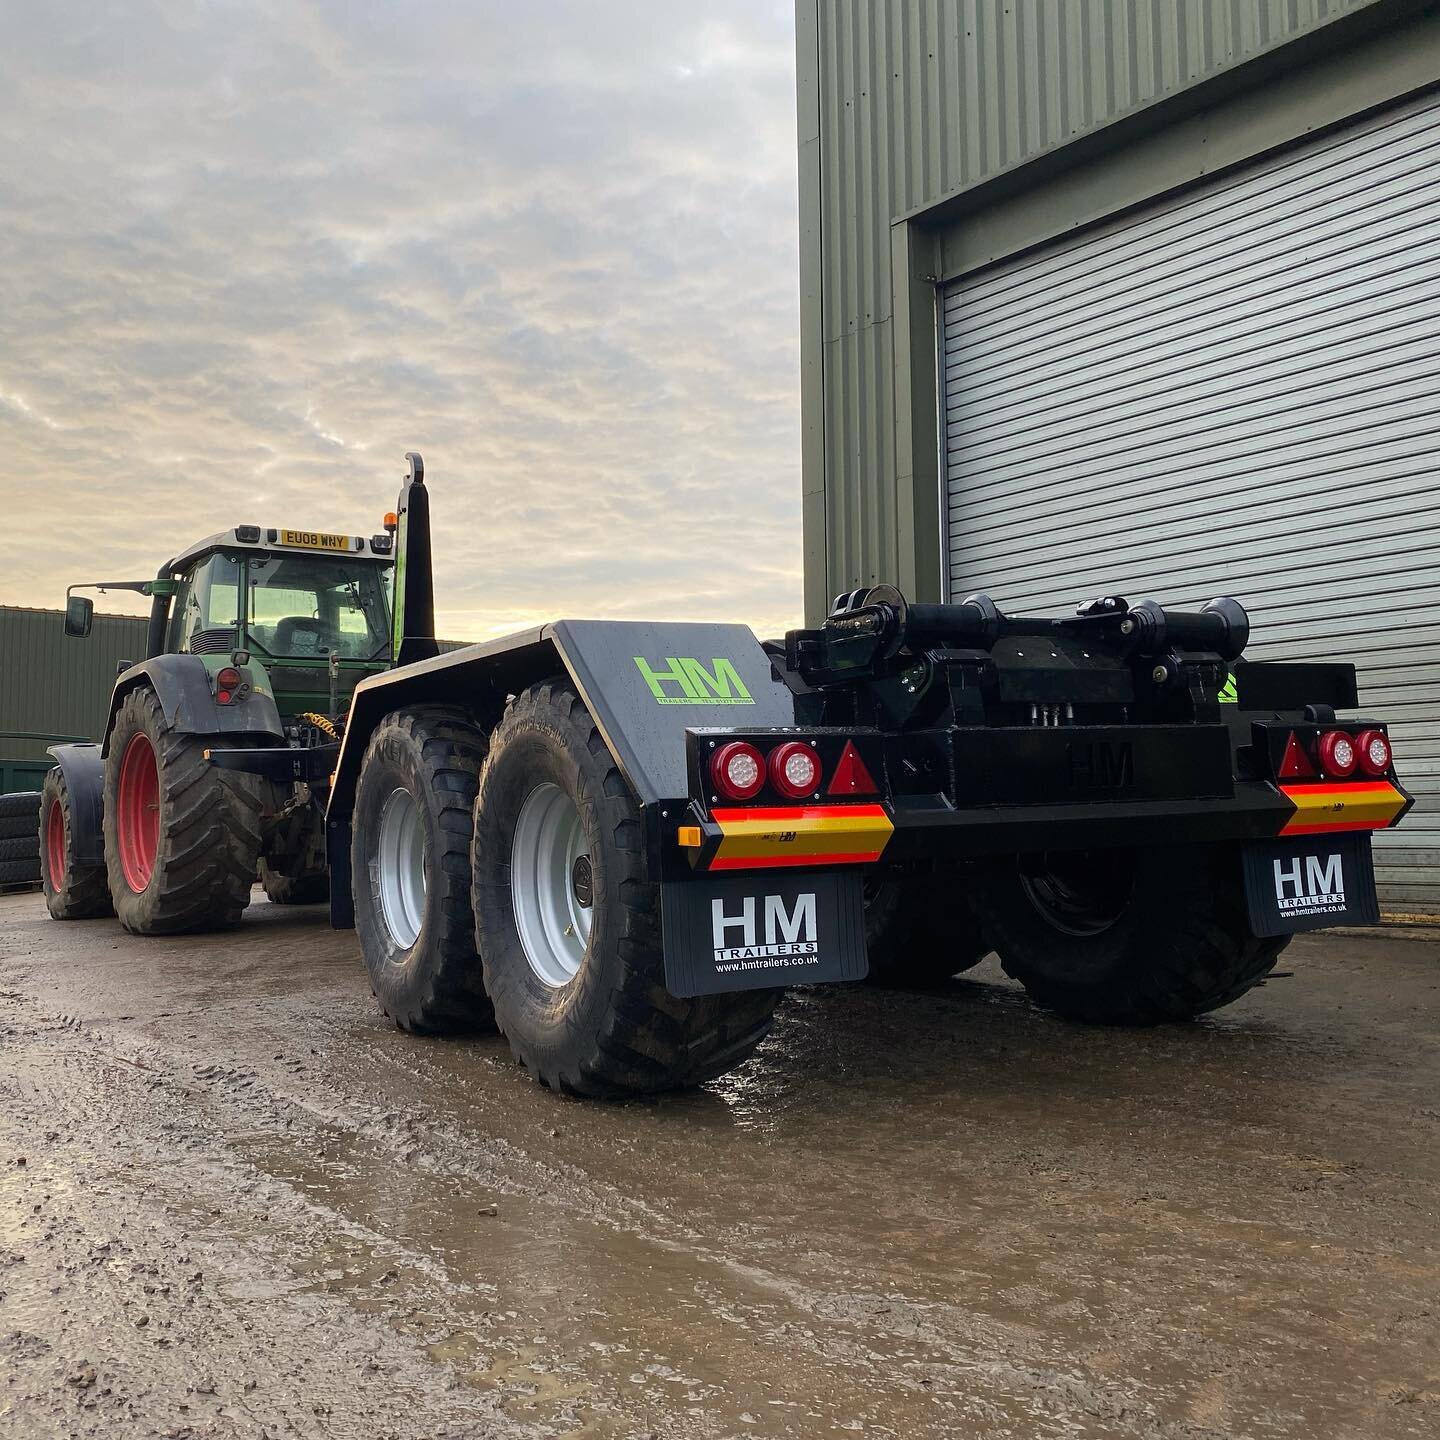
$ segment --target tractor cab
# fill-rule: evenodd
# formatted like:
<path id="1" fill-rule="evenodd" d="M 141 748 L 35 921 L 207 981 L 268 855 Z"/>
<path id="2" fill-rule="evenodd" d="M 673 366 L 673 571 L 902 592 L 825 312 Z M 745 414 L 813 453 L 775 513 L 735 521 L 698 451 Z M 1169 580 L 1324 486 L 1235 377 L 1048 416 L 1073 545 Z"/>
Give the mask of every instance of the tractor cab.
<path id="1" fill-rule="evenodd" d="M 202 657 L 207 670 L 242 665 L 272 696 L 285 719 L 310 711 L 337 717 L 360 679 L 389 667 L 392 661 L 391 604 L 394 538 L 388 533 L 365 537 L 244 524 L 199 541 L 162 566 L 155 581 L 99 583 L 96 589 L 126 588 L 150 595 L 152 602 L 146 659 L 166 654 Z M 67 634 L 87 633 L 92 602 L 72 595 L 67 602 Z"/>

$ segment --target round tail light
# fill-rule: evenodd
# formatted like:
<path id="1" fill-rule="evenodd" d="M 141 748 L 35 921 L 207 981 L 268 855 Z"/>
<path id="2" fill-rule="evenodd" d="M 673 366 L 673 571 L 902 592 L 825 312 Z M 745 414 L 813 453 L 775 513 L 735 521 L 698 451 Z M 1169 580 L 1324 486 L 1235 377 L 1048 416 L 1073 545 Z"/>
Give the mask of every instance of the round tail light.
<path id="1" fill-rule="evenodd" d="M 717 790 L 727 798 L 736 801 L 748 801 L 757 795 L 765 784 L 766 769 L 764 759 L 755 747 L 745 742 L 729 742 L 719 748 L 712 757 L 710 767 L 712 780 Z"/>
<path id="2" fill-rule="evenodd" d="M 1385 776 L 1391 768 L 1393 756 L 1388 738 L 1379 730 L 1366 730 L 1357 735 L 1355 742 L 1360 767 L 1365 774 L 1377 778 Z"/>
<path id="3" fill-rule="evenodd" d="M 227 705 L 231 703 L 236 689 L 241 683 L 242 677 L 239 671 L 232 667 L 225 667 L 218 671 L 215 678 L 217 702 L 222 705 Z"/>
<path id="4" fill-rule="evenodd" d="M 821 768 L 818 754 L 810 745 L 800 742 L 787 742 L 774 749 L 769 758 L 769 776 L 774 788 L 788 798 L 797 800 L 810 797 L 817 791 L 821 776 Z"/>
<path id="5" fill-rule="evenodd" d="M 1354 774 L 1360 759 L 1356 743 L 1348 733 L 1341 731 L 1330 731 L 1321 736 L 1318 743 L 1318 751 L 1321 767 L 1327 776 L 1337 779 L 1345 779 Z"/>

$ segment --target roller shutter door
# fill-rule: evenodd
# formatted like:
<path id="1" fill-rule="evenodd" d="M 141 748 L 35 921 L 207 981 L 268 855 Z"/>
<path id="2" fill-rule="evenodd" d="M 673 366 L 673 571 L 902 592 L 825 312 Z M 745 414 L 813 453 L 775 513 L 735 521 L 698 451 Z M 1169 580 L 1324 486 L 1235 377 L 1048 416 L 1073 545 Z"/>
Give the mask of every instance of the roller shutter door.
<path id="1" fill-rule="evenodd" d="M 1404 829 L 1378 838 L 1382 903 L 1391 911 L 1440 911 L 1440 98 L 1433 94 L 949 286 L 942 297 L 943 400 L 950 595 L 983 589 L 1012 611 L 1064 613 L 1079 599 L 1107 592 L 1189 606 L 1223 592 L 1243 600 L 1255 622 L 1251 658 L 1338 658 L 1358 664 L 1364 712 L 1392 721 L 1402 775 L 1421 798 Z"/>

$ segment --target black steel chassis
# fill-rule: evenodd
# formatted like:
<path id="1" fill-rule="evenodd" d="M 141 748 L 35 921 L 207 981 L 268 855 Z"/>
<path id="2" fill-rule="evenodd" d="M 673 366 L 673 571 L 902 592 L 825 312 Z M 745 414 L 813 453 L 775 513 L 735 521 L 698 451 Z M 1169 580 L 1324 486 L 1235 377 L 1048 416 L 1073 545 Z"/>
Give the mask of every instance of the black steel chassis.
<path id="1" fill-rule="evenodd" d="M 744 625 L 563 620 L 499 641 L 414 660 L 357 686 L 340 746 L 217 751 L 215 762 L 308 784 L 324 798 L 333 926 L 352 928 L 351 813 L 367 740 L 385 714 L 435 704 L 467 708 L 479 729 L 493 729 L 511 696 L 542 680 L 566 675 L 584 702 L 640 805 L 651 876 L 660 883 L 667 986 L 679 996 L 756 985 L 857 978 L 865 972 L 860 878 L 863 872 L 903 873 L 960 866 L 983 856 L 1198 842 L 1273 842 L 1297 810 L 1276 780 L 1288 735 L 1319 731 L 1356 703 L 1353 666 L 1239 662 L 1249 633 L 1244 610 L 1228 599 L 1187 614 L 1106 597 L 1059 621 L 1004 617 L 984 596 L 947 606 L 911 606 L 886 586 L 843 598 L 824 626 L 763 646 Z M 875 785 L 865 794 L 818 793 L 797 802 L 765 793 L 738 809 L 716 793 L 709 762 L 720 744 L 745 740 L 765 752 L 789 737 L 814 745 L 826 775 L 852 746 Z M 722 973 L 722 920 L 761 911 L 793 929 L 810 916 L 811 954 L 791 963 L 789 950 L 743 974 Z M 867 826 L 880 833 L 872 852 L 856 846 Z M 1369 879 L 1368 838 L 1359 865 Z"/>
<path id="2" fill-rule="evenodd" d="M 895 827 L 885 862 L 936 863 L 992 853 L 1274 836 L 1292 809 L 1275 784 L 1272 730 L 1283 711 L 1293 723 L 1324 724 L 1355 701 L 1354 667 L 1343 664 L 1235 664 L 1249 631 L 1238 605 L 1181 616 L 1108 598 L 1065 620 L 1008 620 L 980 597 L 961 605 L 909 607 L 887 588 L 839 611 L 820 630 L 792 632 L 784 645 L 761 646 L 745 626 L 696 623 L 564 621 L 414 663 L 363 681 L 355 692 L 327 809 L 336 925 L 351 923 L 346 882 L 350 811 L 364 747 L 380 717 L 398 708 L 437 703 L 467 706 L 483 729 L 496 723 L 509 695 L 549 676 L 566 673 L 583 699 L 642 806 L 653 875 L 680 882 L 703 870 L 719 834 L 704 766 L 716 738 L 767 740 L 796 731 L 815 742 L 826 763 L 847 740 L 854 742 L 882 789 L 861 799 L 886 805 Z M 683 826 L 699 826 L 705 840 L 697 850 L 676 843 Z M 1235 698 L 1221 699 L 1234 671 Z"/>

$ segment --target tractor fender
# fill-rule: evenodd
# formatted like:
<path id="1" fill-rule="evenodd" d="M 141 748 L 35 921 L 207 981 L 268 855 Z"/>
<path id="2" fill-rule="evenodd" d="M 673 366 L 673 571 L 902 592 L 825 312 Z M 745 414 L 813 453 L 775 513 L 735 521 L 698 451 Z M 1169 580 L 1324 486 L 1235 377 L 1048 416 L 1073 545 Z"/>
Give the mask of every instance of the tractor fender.
<path id="1" fill-rule="evenodd" d="M 282 741 L 285 733 L 273 697 L 257 689 L 238 702 L 223 706 L 214 699 L 210 676 L 200 656 L 171 654 L 153 657 L 128 668 L 117 677 L 112 694 L 102 753 L 107 753 L 115 715 L 126 694 L 145 684 L 155 692 L 168 726 L 177 733 L 204 735 L 238 735 Z"/>
<path id="2" fill-rule="evenodd" d="M 103 815 L 104 764 L 101 747 L 93 741 L 50 746 L 47 751 L 55 760 L 62 773 L 69 797 L 74 862 L 79 866 L 104 865 Z"/>
<path id="3" fill-rule="evenodd" d="M 770 657 L 747 625 L 736 624 L 562 620 L 495 641 L 469 646 L 368 677 L 356 687 L 327 807 L 327 843 L 332 882 L 332 924 L 345 929 L 351 924 L 349 886 L 350 819 L 360 767 L 371 735 L 385 714 L 425 704 L 455 704 L 470 709 L 481 729 L 490 731 L 501 717 L 508 697 L 556 673 L 568 674 L 642 808 L 688 795 L 686 730 L 706 726 L 785 727 L 796 724 L 793 693 L 777 676 Z"/>

